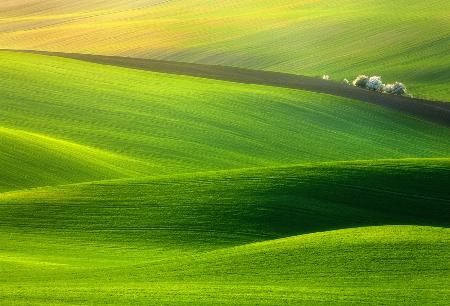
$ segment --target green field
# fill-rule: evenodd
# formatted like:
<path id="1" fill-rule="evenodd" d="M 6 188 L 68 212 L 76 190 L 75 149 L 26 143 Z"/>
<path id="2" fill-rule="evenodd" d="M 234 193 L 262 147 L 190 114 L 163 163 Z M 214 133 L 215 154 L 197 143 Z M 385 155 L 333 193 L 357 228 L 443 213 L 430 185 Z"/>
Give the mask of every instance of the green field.
<path id="1" fill-rule="evenodd" d="M 5 148 L 2 152 L 3 183 L 0 189 L 9 190 L 38 186 L 133 176 L 205 171 L 313 162 L 394 158 L 446 157 L 450 155 L 450 132 L 448 128 L 430 123 L 396 112 L 357 101 L 325 95 L 271 87 L 248 85 L 146 72 L 93 64 L 47 56 L 1 52 L 0 72 L 3 78 L 0 87 L 2 93 L 0 137 Z"/>
<path id="2" fill-rule="evenodd" d="M 367 103 L 323 94 L 265 86 L 252 85 L 135 70 L 54 57 L 0 51 L 0 305 L 81 305 L 215 304 L 322 305 L 326 304 L 445 305 L 450 297 L 450 192 L 450 128 Z"/>
<path id="3" fill-rule="evenodd" d="M 372 162 L 332 163 L 304 166 L 225 171 L 167 176 L 153 178 L 106 181 L 9 192 L 0 195 L 1 238 L 4 251 L 0 258 L 4 278 L 0 291 L 6 302 L 42 304 L 86 303 L 91 304 L 144 304 L 149 301 L 173 304 L 234 304 L 323 303 L 416 304 L 431 303 L 444 305 L 449 293 L 448 286 L 450 263 L 449 219 L 450 198 L 445 189 L 450 179 L 450 159 L 415 159 Z M 408 226 L 389 226 L 389 224 L 417 224 Z"/>
<path id="4" fill-rule="evenodd" d="M 233 0 L 219 3 L 213 0 L 129 1 L 118 0 L 108 1 L 68 1 L 12 0 L 0 2 L 0 44 L 2 48 L 43 50 L 166 59 L 288 72 L 302 75 L 321 76 L 328 73 L 336 81 L 353 78 L 359 74 L 370 74 L 381 75 L 386 82 L 401 81 L 406 83 L 413 95 L 431 99 L 450 101 L 450 64 L 449 40 L 450 34 L 449 1 L 443 0 L 354 1 L 348 0 L 319 1 L 265 0 Z"/>

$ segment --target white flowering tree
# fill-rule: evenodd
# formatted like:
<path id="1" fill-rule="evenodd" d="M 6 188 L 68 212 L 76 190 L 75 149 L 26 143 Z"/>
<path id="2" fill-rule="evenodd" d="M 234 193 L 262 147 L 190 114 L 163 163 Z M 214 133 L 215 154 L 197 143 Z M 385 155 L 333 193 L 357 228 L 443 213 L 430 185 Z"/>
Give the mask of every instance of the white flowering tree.
<path id="1" fill-rule="evenodd" d="M 366 88 L 367 84 L 367 83 L 369 79 L 366 75 L 359 75 L 352 83 L 354 84 L 352 85 L 362 88 Z"/>
<path id="2" fill-rule="evenodd" d="M 384 93 L 398 95 L 402 95 L 406 94 L 407 90 L 405 85 L 404 84 L 399 82 L 395 82 L 395 84 L 388 84 L 384 86 L 383 91 Z"/>
<path id="3" fill-rule="evenodd" d="M 387 94 L 400 95 L 405 95 L 407 92 L 406 86 L 402 83 L 396 82 L 393 84 L 383 84 L 382 80 L 380 76 L 374 76 L 368 77 L 365 75 L 359 75 L 352 83 L 354 86 L 370 90 L 382 92 Z M 348 80 L 344 79 L 343 83 L 348 85 Z"/>
<path id="4" fill-rule="evenodd" d="M 373 76 L 369 78 L 366 87 L 367 89 L 375 91 L 382 91 L 384 86 L 384 85 L 382 82 L 381 77 L 377 76 Z"/>

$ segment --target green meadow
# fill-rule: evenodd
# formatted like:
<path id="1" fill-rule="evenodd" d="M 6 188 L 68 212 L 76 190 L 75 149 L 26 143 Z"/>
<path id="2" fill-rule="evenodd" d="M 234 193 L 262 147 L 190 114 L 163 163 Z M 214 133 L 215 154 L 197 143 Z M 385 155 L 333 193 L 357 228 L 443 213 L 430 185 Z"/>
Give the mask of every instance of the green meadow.
<path id="1" fill-rule="evenodd" d="M 2 52 L 0 65 L 2 101 L 0 108 L 2 123 L 0 129 L 3 176 L 1 190 L 10 190 L 104 179 L 268 166 L 278 166 L 297 163 L 398 158 L 415 158 L 446 157 L 450 155 L 450 132 L 448 128 L 380 107 L 357 101 L 327 95 L 270 87 L 232 83 L 119 68 L 54 57 L 6 52 Z"/>
<path id="2" fill-rule="evenodd" d="M 450 35 L 449 0 L 399 0 L 395 1 L 381 0 L 354 1 L 350 0 L 317 1 L 265 0 L 242 0 L 216 1 L 212 0 L 130 1 L 117 0 L 109 1 L 97 1 L 85 0 L 73 2 L 60 1 L 16 0 L 0 2 L 0 47 L 15 49 L 28 49 L 165 59 L 278 71 L 313 76 L 330 75 L 334 81 L 340 82 L 345 78 L 351 79 L 360 74 L 381 75 L 386 83 L 397 81 L 404 82 L 414 96 L 437 100 L 450 101 L 450 64 L 449 39 Z"/>
<path id="3" fill-rule="evenodd" d="M 250 305 L 363 305 L 446 305 L 450 297 L 450 192 L 450 128 L 369 103 L 323 94 L 265 86 L 244 84 L 135 70 L 55 57 L 2 51 L 0 57 L 0 305 L 215 305 L 219 304 Z"/>
<path id="4" fill-rule="evenodd" d="M 4 277 L 0 291 L 6 302 L 13 304 L 139 304 L 237 304 L 360 304 L 445 304 L 448 294 L 450 248 L 448 215 L 450 198 L 445 189 L 450 178 L 450 159 L 409 159 L 371 162 L 344 162 L 285 167 L 209 172 L 134 179 L 121 179 L 0 193 L 2 255 L 0 259 Z"/>

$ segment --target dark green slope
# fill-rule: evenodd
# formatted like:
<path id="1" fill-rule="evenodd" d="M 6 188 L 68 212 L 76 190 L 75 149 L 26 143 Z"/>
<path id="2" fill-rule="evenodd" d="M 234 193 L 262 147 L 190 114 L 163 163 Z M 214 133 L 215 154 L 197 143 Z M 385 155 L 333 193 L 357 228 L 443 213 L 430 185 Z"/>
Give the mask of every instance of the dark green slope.
<path id="1" fill-rule="evenodd" d="M 0 210 L 1 228 L 11 232 L 19 230 L 30 232 L 39 231 L 62 232 L 73 235 L 93 235 L 96 240 L 143 241 L 166 247 L 170 245 L 211 246 L 235 244 L 326 230 L 361 226 L 391 224 L 410 224 L 440 226 L 448 226 L 450 218 L 450 198 L 447 188 L 450 181 L 449 159 L 424 159 L 420 160 L 400 160 L 327 164 L 281 168 L 227 171 L 133 180 L 106 181 L 0 194 Z"/>
<path id="2" fill-rule="evenodd" d="M 40 305 L 91 304 L 145 304 L 150 301 L 167 305 L 252 304 L 380 304 L 397 305 L 426 304 L 445 305 L 449 275 L 448 259 L 450 255 L 448 228 L 450 212 L 450 197 L 446 188 L 450 181 L 450 159 L 411 159 L 312 164 L 300 166 L 209 172 L 148 178 L 96 182 L 0 193 L 0 239 L 2 243 L 0 258 L 3 275 L 0 279 L 0 292 L 7 302 Z"/>

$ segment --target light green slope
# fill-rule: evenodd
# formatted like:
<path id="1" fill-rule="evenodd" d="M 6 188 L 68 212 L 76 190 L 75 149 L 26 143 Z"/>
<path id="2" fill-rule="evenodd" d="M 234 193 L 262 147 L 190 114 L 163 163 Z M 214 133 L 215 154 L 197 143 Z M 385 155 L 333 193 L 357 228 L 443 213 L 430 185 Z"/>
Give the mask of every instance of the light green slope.
<path id="1" fill-rule="evenodd" d="M 35 186 L 56 185 L 78 181 L 100 180 L 109 178 L 137 177 L 141 173 L 149 173 L 153 169 L 148 163 L 97 149 L 62 140 L 55 139 L 44 135 L 0 127 L 0 161 L 2 174 L 0 178 L 0 192 L 8 190 Z"/>
<path id="2" fill-rule="evenodd" d="M 145 288 L 157 299 L 173 302 L 198 301 L 204 304 L 219 302 L 230 304 L 281 304 L 318 303 L 325 302 L 335 304 L 428 304 L 445 305 L 450 292 L 444 284 L 450 280 L 450 229 L 411 226 L 383 226 L 342 230 L 291 237 L 216 251 L 185 259 L 157 264 L 156 267 L 140 265 L 127 273 L 136 282 L 146 282 L 169 283 L 168 287 L 182 279 L 187 286 L 180 290 L 181 296 L 171 296 L 162 290 L 162 294 L 150 284 Z M 127 272 L 119 269 L 115 284 L 120 284 L 121 276 Z M 196 291 L 205 290 L 192 297 L 188 296 L 191 290 Z"/>
<path id="3" fill-rule="evenodd" d="M 249 85 L 132 70 L 46 56 L 0 52 L 0 72 L 2 79 L 0 86 L 0 120 L 3 128 L 45 135 L 52 138 L 77 144 L 147 162 L 152 167 L 131 165 L 128 170 L 142 172 L 151 175 L 260 166 L 270 166 L 315 161 L 421 157 L 445 157 L 450 155 L 450 129 L 419 120 L 390 110 L 360 102 L 332 96 L 264 86 Z M 14 167 L 28 162 L 26 155 L 15 155 L 3 162 L 2 167 Z M 5 181 L 19 189 L 33 186 L 31 181 L 21 184 L 16 179 L 6 177 Z M 57 167 L 64 168 L 64 163 L 55 162 L 54 167 L 42 169 L 43 173 L 58 173 Z M 25 154 L 34 157 L 36 163 L 49 157 L 35 155 L 32 151 Z M 36 182 L 35 186 L 44 186 L 51 182 Z M 80 160 L 92 159 L 83 153 Z M 74 175 L 73 182 L 79 182 L 81 178 Z M 72 172 L 68 171 L 65 180 L 69 180 Z M 94 174 L 90 180 L 98 179 L 99 175 Z"/>
<path id="4" fill-rule="evenodd" d="M 134 263 L 112 269 L 102 269 L 99 264 L 81 268 L 74 266 L 42 261 L 36 258 L 22 258 L 11 255 L 0 258 L 3 268 L 11 277 L 7 279 L 1 278 L 0 294 L 5 305 L 70 305 L 75 303 L 79 305 L 103 304 L 116 305 L 142 305 L 146 304 L 183 305 L 209 305 L 213 304 L 244 305 L 304 304 L 315 305 L 381 304 L 386 305 L 446 305 L 449 295 L 448 284 L 450 271 L 450 234 L 448 229 L 416 226 L 382 226 L 341 230 L 304 235 L 252 244 L 189 256 L 168 258 L 162 261 L 150 263 Z M 119 261 L 122 253 L 110 248 L 108 252 L 117 256 Z"/>
<path id="5" fill-rule="evenodd" d="M 115 0 L 108 8 L 104 3 L 81 1 L 69 6 L 66 1 L 54 1 L 32 6 L 22 3 L 30 0 L 15 0 L 13 4 L 0 11 L 0 44 L 3 48 L 26 49 L 38 49 L 55 51 L 156 58 L 263 69 L 317 76 L 328 74 L 337 81 L 364 73 L 384 76 L 385 82 L 404 81 L 415 95 L 435 99 L 450 101 L 450 60 L 449 39 L 450 35 L 449 0 L 417 0 L 373 0 L 361 1 L 345 0 L 321 1 L 263 0 L 230 0 L 219 3 L 215 0 L 184 0 L 168 1 L 158 6 L 150 6 L 155 1 L 146 1 L 149 7 L 136 9 L 135 2 Z"/>

